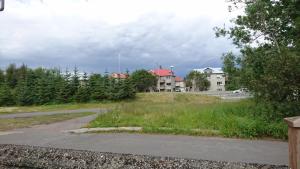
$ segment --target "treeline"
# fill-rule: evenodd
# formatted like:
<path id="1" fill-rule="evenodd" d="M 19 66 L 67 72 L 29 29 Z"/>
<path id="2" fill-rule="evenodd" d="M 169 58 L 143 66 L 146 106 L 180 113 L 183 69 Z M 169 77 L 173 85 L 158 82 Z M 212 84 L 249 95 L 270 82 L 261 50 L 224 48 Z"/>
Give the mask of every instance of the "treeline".
<path id="1" fill-rule="evenodd" d="M 127 79 L 118 79 L 112 78 L 107 75 L 95 74 L 88 75 L 87 73 L 79 74 L 79 70 L 75 67 L 72 71 L 65 70 L 64 72 L 58 69 L 51 69 L 39 68 L 33 69 L 29 68 L 25 65 L 18 67 L 14 64 L 10 64 L 5 70 L 0 70 L 0 106 L 22 105 L 20 106 L 29 105 L 56 104 L 59 103 L 82 102 L 110 100 L 120 100 L 134 98 L 135 96 L 135 91 L 134 86 L 129 78 Z"/>

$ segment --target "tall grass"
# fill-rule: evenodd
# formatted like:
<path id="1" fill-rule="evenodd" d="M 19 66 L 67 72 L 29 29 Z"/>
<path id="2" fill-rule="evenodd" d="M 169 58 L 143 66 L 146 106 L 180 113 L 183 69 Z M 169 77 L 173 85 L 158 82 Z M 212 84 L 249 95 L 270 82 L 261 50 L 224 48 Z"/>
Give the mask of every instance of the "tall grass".
<path id="1" fill-rule="evenodd" d="M 103 127 L 138 126 L 143 127 L 143 132 L 150 133 L 166 133 L 177 134 L 200 135 L 213 135 L 229 137 L 248 138 L 273 137 L 273 138 L 286 139 L 287 137 L 287 128 L 283 121 L 269 121 L 259 115 L 259 108 L 250 100 L 244 100 L 233 102 L 224 102 L 216 97 L 212 97 L 194 94 L 162 93 L 149 93 L 147 94 L 138 94 L 137 99 L 134 101 L 119 103 L 113 111 L 109 113 L 101 115 L 96 119 L 90 123 L 89 127 Z"/>

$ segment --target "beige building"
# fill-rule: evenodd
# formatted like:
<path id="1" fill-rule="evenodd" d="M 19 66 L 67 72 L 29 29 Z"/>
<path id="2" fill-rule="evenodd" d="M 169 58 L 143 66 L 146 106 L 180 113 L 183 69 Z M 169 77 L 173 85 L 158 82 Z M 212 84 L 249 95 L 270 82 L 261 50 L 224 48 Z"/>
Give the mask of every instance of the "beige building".
<path id="1" fill-rule="evenodd" d="M 156 91 L 161 92 L 168 92 L 175 91 L 175 77 L 174 73 L 170 70 L 166 69 L 157 69 L 153 70 L 150 70 L 150 74 L 151 73 L 157 77 L 157 84 Z"/>
<path id="2" fill-rule="evenodd" d="M 178 92 L 185 92 L 186 90 L 186 88 L 185 81 L 181 78 L 177 76 L 175 78 L 175 91 Z"/>
<path id="3" fill-rule="evenodd" d="M 205 73 L 209 76 L 207 78 L 210 83 L 209 91 L 225 91 L 225 83 L 226 77 L 224 72 L 223 72 L 222 68 L 214 68 L 209 67 L 200 69 L 195 69 L 193 70 L 201 73 Z"/>

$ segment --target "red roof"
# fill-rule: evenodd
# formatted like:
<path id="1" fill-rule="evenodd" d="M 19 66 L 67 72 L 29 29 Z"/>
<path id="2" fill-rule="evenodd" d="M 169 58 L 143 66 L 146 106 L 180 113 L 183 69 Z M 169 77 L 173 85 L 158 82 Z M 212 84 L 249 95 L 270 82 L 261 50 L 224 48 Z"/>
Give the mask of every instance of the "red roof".
<path id="1" fill-rule="evenodd" d="M 180 77 L 176 76 L 175 79 L 176 82 L 182 82 L 184 80 Z"/>
<path id="2" fill-rule="evenodd" d="M 157 69 L 153 70 L 150 70 L 151 73 L 157 76 L 172 76 L 173 75 L 171 70 L 165 69 Z"/>
<path id="3" fill-rule="evenodd" d="M 111 77 L 116 78 L 125 79 L 129 76 L 127 74 L 119 73 L 112 73 Z"/>

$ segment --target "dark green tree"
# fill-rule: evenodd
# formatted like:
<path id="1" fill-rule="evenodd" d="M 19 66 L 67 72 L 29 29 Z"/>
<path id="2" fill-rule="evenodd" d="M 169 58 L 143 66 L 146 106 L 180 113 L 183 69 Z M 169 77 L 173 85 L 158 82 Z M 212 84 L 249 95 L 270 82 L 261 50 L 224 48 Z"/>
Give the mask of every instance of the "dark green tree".
<path id="1" fill-rule="evenodd" d="M 6 83 L 1 83 L 0 86 L 0 106 L 10 106 L 15 104 L 14 97 L 12 93 L 12 91 Z"/>
<path id="2" fill-rule="evenodd" d="M 242 87 L 241 83 L 240 70 L 238 67 L 240 62 L 239 63 L 239 58 L 238 58 L 231 52 L 228 53 L 223 55 L 222 60 L 223 58 L 223 70 L 226 74 L 227 79 L 226 82 L 225 86 L 226 90 L 234 90 L 238 89 Z"/>
<path id="3" fill-rule="evenodd" d="M 203 91 L 208 90 L 209 86 L 210 88 L 210 83 L 207 79 L 207 75 L 206 74 L 195 71 L 192 71 L 187 75 L 186 80 L 186 86 L 190 88 L 193 91 Z"/>
<path id="4" fill-rule="evenodd" d="M 119 89 L 118 95 L 118 99 L 121 100 L 126 99 L 130 99 L 134 98 L 136 93 L 134 87 L 133 83 L 132 83 L 131 79 L 127 78 L 123 80 L 120 80 L 119 82 L 119 86 L 118 91 Z"/>
<path id="5" fill-rule="evenodd" d="M 131 81 L 133 84 L 135 88 L 138 92 L 145 92 L 151 90 L 149 89 L 154 89 L 156 86 L 157 81 L 156 77 L 147 71 L 143 69 L 139 70 L 137 70 L 132 73 L 130 77 Z"/>
<path id="6" fill-rule="evenodd" d="M 4 72 L 1 68 L 0 71 L 0 84 L 4 83 L 5 81 L 5 77 Z"/>
<path id="7" fill-rule="evenodd" d="M 57 101 L 60 103 L 66 103 L 71 102 L 73 97 L 73 93 L 72 93 L 73 91 L 72 86 L 70 80 L 71 82 L 71 75 L 69 71 L 67 70 L 66 69 L 63 79 L 62 78 L 59 84 L 59 89 L 57 97 Z"/>
<path id="8" fill-rule="evenodd" d="M 87 73 L 84 73 L 83 77 L 82 78 L 81 84 L 79 86 L 75 96 L 75 100 L 78 102 L 87 102 L 89 101 L 91 97 L 90 96 L 90 86 L 89 86 Z"/>
<path id="9" fill-rule="evenodd" d="M 17 73 L 17 69 L 15 64 L 11 64 L 7 67 L 6 72 L 6 81 L 10 88 L 15 88 L 18 82 Z"/>
<path id="10" fill-rule="evenodd" d="M 100 101 L 106 99 L 105 91 L 105 87 L 104 80 L 101 76 L 100 74 L 95 74 L 91 75 L 89 79 L 89 83 L 91 94 L 92 101 L 93 100 Z"/>

